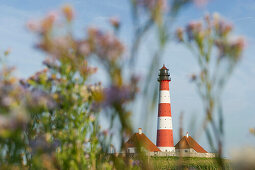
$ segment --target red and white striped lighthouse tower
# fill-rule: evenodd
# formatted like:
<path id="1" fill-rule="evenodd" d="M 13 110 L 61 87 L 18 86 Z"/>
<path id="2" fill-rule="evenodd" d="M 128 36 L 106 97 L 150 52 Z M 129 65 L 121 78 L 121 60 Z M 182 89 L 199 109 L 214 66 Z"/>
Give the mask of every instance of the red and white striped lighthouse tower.
<path id="1" fill-rule="evenodd" d="M 159 92 L 159 96 L 158 115 L 157 134 L 157 142 L 156 144 L 159 149 L 164 152 L 171 152 L 175 151 L 173 139 L 173 131 L 172 124 L 171 109 L 170 98 L 169 83 L 171 80 L 169 72 L 168 74 L 168 69 L 167 69 L 164 64 L 160 71 L 158 80 L 160 84 Z"/>

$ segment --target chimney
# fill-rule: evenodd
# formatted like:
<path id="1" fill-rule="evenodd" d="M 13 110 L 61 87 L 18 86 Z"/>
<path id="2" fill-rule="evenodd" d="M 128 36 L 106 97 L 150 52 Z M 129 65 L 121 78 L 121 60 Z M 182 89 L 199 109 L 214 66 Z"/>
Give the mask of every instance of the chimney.
<path id="1" fill-rule="evenodd" d="M 139 128 L 138 131 L 139 134 L 142 134 L 142 128 Z"/>
<path id="2" fill-rule="evenodd" d="M 187 131 L 186 135 L 187 139 L 189 137 L 188 133 Z"/>

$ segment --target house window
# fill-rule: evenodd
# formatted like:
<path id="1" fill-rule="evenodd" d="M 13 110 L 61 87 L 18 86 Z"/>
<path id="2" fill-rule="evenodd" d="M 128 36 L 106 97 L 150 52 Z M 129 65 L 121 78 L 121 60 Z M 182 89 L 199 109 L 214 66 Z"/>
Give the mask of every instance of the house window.
<path id="1" fill-rule="evenodd" d="M 185 152 L 188 152 L 188 150 L 185 150 Z"/>

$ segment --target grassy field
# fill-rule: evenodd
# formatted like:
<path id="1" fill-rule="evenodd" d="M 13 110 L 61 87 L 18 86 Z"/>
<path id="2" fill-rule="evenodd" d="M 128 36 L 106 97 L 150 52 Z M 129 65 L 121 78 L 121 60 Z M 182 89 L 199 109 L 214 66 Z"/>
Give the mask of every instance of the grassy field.
<path id="1" fill-rule="evenodd" d="M 185 168 L 190 169 L 219 169 L 219 167 L 215 159 L 216 158 L 184 158 L 180 159 L 177 157 L 151 157 L 149 160 L 152 166 L 153 164 L 154 169 L 187 169 Z M 230 164 L 228 160 L 224 160 L 225 168 L 226 169 L 230 169 Z"/>

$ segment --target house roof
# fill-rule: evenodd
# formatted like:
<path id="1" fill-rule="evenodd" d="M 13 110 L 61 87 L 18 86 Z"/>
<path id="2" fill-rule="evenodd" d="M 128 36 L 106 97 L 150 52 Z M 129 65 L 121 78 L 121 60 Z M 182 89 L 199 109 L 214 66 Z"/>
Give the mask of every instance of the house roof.
<path id="1" fill-rule="evenodd" d="M 207 151 L 202 148 L 191 136 L 185 136 L 175 145 L 175 149 L 188 149 L 193 148 L 196 152 L 201 153 L 207 153 Z"/>
<path id="2" fill-rule="evenodd" d="M 125 143 L 125 147 L 130 148 L 128 147 L 133 147 L 142 146 L 147 150 L 151 152 L 160 151 L 155 144 L 153 144 L 149 138 L 145 135 L 143 134 L 145 133 L 138 134 L 140 133 L 136 133 L 132 135 L 129 140 Z"/>

